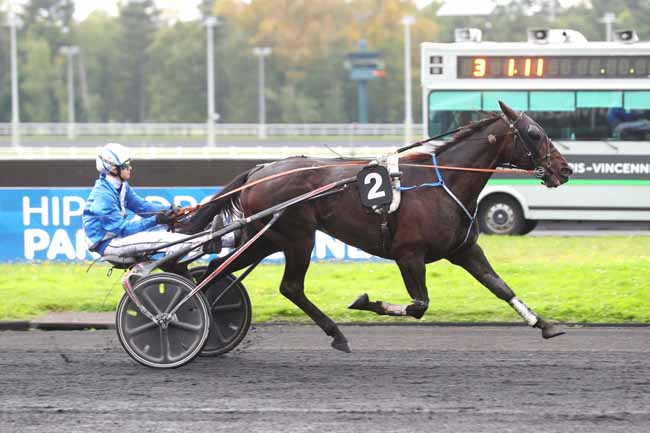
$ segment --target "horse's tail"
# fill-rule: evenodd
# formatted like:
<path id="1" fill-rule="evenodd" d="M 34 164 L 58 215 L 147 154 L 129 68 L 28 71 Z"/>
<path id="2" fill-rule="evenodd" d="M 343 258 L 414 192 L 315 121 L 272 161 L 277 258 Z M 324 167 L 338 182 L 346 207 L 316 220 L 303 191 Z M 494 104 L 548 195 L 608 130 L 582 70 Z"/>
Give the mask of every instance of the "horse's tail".
<path id="1" fill-rule="evenodd" d="M 205 229 L 212 220 L 216 214 L 229 207 L 239 209 L 238 201 L 239 199 L 239 193 L 232 194 L 227 199 L 218 199 L 222 196 L 244 185 L 251 174 L 259 169 L 259 167 L 255 167 L 240 174 L 220 191 L 211 197 L 210 201 L 206 203 L 188 216 L 179 220 L 176 226 L 176 231 L 181 233 L 190 234 L 196 233 Z"/>

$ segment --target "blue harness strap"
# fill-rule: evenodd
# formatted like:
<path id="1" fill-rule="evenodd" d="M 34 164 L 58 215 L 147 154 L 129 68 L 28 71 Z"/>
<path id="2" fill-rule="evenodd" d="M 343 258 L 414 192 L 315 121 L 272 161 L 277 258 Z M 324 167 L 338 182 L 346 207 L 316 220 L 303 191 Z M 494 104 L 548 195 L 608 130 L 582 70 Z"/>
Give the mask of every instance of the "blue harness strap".
<path id="1" fill-rule="evenodd" d="M 401 191 L 406 191 L 424 187 L 442 187 L 453 200 L 454 200 L 467 216 L 470 222 L 467 232 L 463 241 L 454 251 L 460 248 L 468 239 L 477 216 L 478 206 L 476 208 L 474 214 L 470 213 L 468 209 L 464 205 L 449 188 L 444 182 L 437 163 L 435 152 L 432 152 L 432 163 L 434 167 L 437 180 L 436 182 L 431 182 L 413 186 L 402 186 L 398 189 Z"/>
<path id="2" fill-rule="evenodd" d="M 413 186 L 408 186 L 406 187 L 402 186 L 398 189 L 401 191 L 405 191 L 423 187 L 440 187 L 444 185 L 444 182 L 438 167 L 435 151 L 432 155 L 432 162 L 435 169 L 435 173 L 437 178 L 437 182 L 428 183 L 424 183 L 419 185 Z"/>

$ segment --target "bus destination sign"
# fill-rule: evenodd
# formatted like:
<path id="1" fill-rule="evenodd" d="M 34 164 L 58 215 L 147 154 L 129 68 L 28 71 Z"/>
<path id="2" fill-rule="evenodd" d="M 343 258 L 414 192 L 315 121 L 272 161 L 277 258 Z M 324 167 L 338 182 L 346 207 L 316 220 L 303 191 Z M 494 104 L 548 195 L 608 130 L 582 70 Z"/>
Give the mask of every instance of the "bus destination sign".
<path id="1" fill-rule="evenodd" d="M 457 78 L 462 79 L 563 79 L 624 78 L 650 78 L 650 56 L 457 56 Z"/>

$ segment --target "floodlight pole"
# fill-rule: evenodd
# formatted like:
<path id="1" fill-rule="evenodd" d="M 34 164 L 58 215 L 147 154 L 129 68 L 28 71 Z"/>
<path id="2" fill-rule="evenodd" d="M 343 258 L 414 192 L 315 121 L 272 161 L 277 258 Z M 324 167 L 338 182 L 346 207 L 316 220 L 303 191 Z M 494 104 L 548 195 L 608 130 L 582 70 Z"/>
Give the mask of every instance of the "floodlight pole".
<path id="1" fill-rule="evenodd" d="M 412 83 L 411 74 L 411 47 L 410 28 L 413 24 L 415 20 L 413 16 L 406 16 L 402 19 L 402 23 L 404 26 L 404 66 L 405 70 L 404 75 L 405 108 L 404 129 L 404 136 L 405 144 L 409 144 L 412 142 L 413 136 L 412 93 L 411 87 Z"/>
<path id="2" fill-rule="evenodd" d="M 258 134 L 258 138 L 263 139 L 267 138 L 266 127 L 266 109 L 265 86 L 265 58 L 271 54 L 272 50 L 270 47 L 254 47 L 253 52 L 258 58 L 258 68 L 259 72 L 258 77 L 258 111 L 259 109 L 258 117 L 259 121 Z"/>
<path id="3" fill-rule="evenodd" d="M 59 51 L 67 57 L 67 70 L 68 116 L 67 136 L 71 139 L 75 137 L 75 107 L 74 100 L 75 102 L 74 82 L 73 59 L 74 55 L 78 54 L 79 50 L 78 46 L 62 46 Z"/>
<path id="4" fill-rule="evenodd" d="M 10 50 L 11 62 L 11 73 L 12 127 L 12 145 L 15 149 L 20 146 L 20 133 L 19 128 L 20 124 L 19 105 L 18 79 L 17 62 L 16 28 L 20 25 L 19 19 L 12 10 L 9 15 L 8 22 L 10 29 L 11 46 Z"/>
<path id="5" fill-rule="evenodd" d="M 612 33 L 612 24 L 616 22 L 616 16 L 614 13 L 610 12 L 606 12 L 600 20 L 599 18 L 599 22 L 604 23 L 606 26 L 606 41 L 610 42 L 611 41 L 613 40 Z"/>
<path id="6" fill-rule="evenodd" d="M 207 54 L 207 135 L 207 145 L 210 147 L 214 147 L 215 143 L 215 123 L 218 117 L 215 111 L 215 89 L 214 66 L 214 40 L 213 31 L 216 26 L 220 24 L 218 18 L 213 16 L 209 16 L 204 21 L 207 31 L 207 42 L 206 46 Z"/>

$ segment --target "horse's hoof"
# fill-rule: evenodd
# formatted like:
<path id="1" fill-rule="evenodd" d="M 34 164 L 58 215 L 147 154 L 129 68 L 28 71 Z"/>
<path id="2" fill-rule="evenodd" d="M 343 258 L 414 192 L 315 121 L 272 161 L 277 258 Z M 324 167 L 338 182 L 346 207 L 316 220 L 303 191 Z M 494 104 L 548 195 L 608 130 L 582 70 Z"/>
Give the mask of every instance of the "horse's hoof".
<path id="1" fill-rule="evenodd" d="M 370 303 L 368 295 L 364 293 L 356 299 L 353 303 L 348 306 L 349 309 L 358 309 L 363 310 Z"/>
<path id="2" fill-rule="evenodd" d="M 412 316 L 416 319 L 421 319 L 424 315 L 427 309 L 427 305 L 417 304 L 411 304 L 406 307 L 406 315 Z"/>
<path id="3" fill-rule="evenodd" d="M 548 324 L 542 328 L 542 335 L 544 339 L 548 339 L 567 333 L 562 328 L 557 325 L 553 324 Z"/>
<path id="4" fill-rule="evenodd" d="M 351 353 L 351 350 L 347 340 L 345 338 L 341 338 L 335 337 L 331 345 L 334 349 L 342 351 L 346 353 Z"/>

